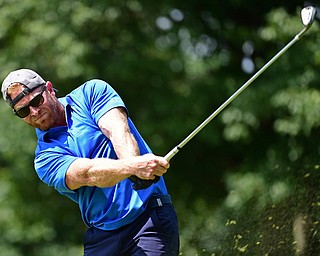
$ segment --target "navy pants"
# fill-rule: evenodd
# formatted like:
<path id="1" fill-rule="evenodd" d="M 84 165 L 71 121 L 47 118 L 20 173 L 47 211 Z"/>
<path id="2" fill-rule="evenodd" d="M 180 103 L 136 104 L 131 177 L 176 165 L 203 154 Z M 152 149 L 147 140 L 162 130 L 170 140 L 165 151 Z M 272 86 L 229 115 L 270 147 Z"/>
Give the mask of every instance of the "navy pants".
<path id="1" fill-rule="evenodd" d="M 111 231 L 105 231 L 92 227 L 88 229 L 83 238 L 84 248 L 84 256 L 177 256 L 179 253 L 179 242 L 178 223 L 176 213 L 172 204 L 161 201 L 161 198 L 152 198 L 145 212 L 132 223 L 119 229 Z"/>

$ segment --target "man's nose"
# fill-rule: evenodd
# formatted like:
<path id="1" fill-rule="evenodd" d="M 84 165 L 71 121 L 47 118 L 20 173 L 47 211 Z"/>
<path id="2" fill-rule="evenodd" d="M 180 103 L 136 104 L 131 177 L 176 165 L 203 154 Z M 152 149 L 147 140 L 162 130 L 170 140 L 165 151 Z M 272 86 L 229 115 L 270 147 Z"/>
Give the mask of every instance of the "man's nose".
<path id="1" fill-rule="evenodd" d="M 35 107 L 29 106 L 30 111 L 30 115 L 35 116 L 33 115 L 37 115 L 40 110 L 39 107 Z"/>

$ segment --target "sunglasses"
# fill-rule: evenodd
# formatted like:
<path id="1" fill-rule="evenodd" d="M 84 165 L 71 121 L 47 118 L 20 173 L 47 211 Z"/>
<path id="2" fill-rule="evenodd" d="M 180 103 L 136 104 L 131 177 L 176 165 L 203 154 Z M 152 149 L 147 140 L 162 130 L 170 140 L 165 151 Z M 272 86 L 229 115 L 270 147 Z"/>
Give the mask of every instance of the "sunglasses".
<path id="1" fill-rule="evenodd" d="M 46 86 L 43 86 L 43 87 L 40 93 L 35 96 L 28 104 L 22 107 L 17 110 L 14 109 L 13 111 L 15 115 L 21 118 L 23 118 L 27 117 L 30 113 L 30 106 L 33 107 L 38 107 L 42 105 L 44 101 L 44 99 L 42 95 L 45 90 L 46 90 Z"/>

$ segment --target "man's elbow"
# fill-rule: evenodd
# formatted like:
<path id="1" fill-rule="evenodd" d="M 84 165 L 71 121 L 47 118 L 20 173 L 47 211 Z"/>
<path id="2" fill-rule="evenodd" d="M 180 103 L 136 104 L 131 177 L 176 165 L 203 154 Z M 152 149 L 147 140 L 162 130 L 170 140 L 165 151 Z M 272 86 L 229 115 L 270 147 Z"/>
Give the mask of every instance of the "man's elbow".
<path id="1" fill-rule="evenodd" d="M 87 167 L 89 160 L 88 162 L 89 159 L 78 158 L 78 159 L 71 164 L 68 169 L 66 173 L 65 180 L 66 186 L 71 190 L 75 190 L 83 186 L 90 186 L 90 178 L 88 173 L 88 169 L 90 168 Z"/>

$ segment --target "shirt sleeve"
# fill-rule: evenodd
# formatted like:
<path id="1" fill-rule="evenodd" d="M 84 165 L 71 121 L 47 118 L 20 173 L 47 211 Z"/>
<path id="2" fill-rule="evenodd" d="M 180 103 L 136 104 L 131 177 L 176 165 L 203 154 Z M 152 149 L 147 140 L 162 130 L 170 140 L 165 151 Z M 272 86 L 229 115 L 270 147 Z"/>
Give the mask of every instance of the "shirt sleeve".
<path id="1" fill-rule="evenodd" d="M 89 103 L 88 108 L 91 116 L 96 124 L 97 124 L 99 120 L 105 113 L 114 108 L 118 107 L 122 107 L 128 112 L 123 101 L 117 92 L 107 83 L 101 80 L 95 79 L 90 81 L 83 85 L 82 91 L 85 101 Z"/>
<path id="2" fill-rule="evenodd" d="M 36 171 L 40 179 L 49 186 L 55 188 L 59 193 L 64 194 L 75 200 L 76 194 L 66 186 L 65 179 L 66 173 L 71 163 L 77 159 L 77 157 L 73 155 L 65 149 L 59 145 L 59 142 L 49 143 L 45 141 L 38 141 L 38 145 L 36 151 L 36 156 L 34 162 Z"/>

